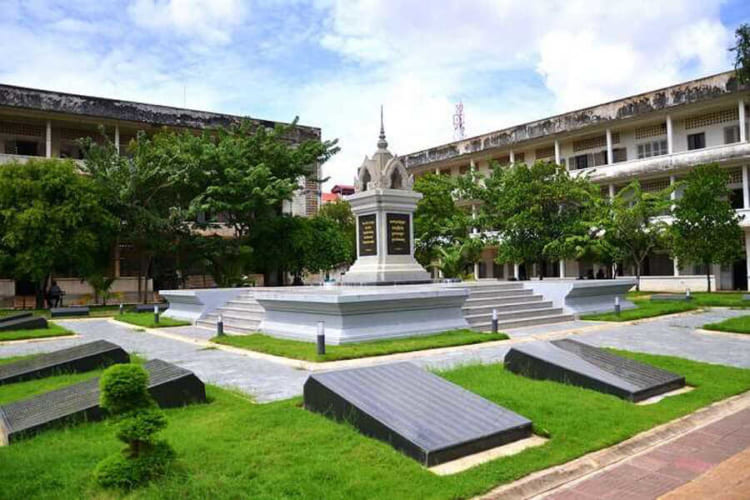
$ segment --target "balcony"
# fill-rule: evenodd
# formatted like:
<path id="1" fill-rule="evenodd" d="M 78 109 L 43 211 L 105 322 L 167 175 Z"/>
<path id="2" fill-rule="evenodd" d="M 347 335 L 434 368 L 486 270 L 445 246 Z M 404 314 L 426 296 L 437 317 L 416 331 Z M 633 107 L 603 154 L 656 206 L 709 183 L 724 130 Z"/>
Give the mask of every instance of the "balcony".
<path id="1" fill-rule="evenodd" d="M 32 156 L 0 153 L 0 165 L 15 162 L 21 163 L 25 163 L 31 160 L 42 160 L 47 158 L 44 156 Z M 80 166 L 84 165 L 84 160 L 76 159 L 72 159 Z"/>

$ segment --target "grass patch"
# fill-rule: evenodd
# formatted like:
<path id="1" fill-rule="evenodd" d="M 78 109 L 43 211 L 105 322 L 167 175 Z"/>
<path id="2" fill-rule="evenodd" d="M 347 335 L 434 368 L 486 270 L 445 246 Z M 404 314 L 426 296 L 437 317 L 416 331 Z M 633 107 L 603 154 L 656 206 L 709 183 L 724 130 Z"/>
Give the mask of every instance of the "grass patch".
<path id="1" fill-rule="evenodd" d="M 146 328 L 157 328 L 181 326 L 186 326 L 191 324 L 189 322 L 160 316 L 158 325 L 154 320 L 154 315 L 152 312 L 140 313 L 130 312 L 114 316 L 113 319 L 134 325 Z"/>
<path id="2" fill-rule="evenodd" d="M 722 307 L 745 308 L 750 307 L 750 300 L 744 300 L 742 295 L 746 295 L 746 292 L 714 292 L 710 293 L 704 292 L 692 292 L 691 295 L 693 297 L 692 302 L 699 306 L 710 307 Z"/>
<path id="3" fill-rule="evenodd" d="M 726 332 L 746 334 L 750 334 L 750 316 L 739 316 L 737 317 L 729 318 L 720 322 L 707 324 L 703 325 L 704 330 L 705 329 Z"/>
<path id="4" fill-rule="evenodd" d="M 108 317 L 116 315 L 119 310 L 119 305 L 110 305 L 106 306 L 87 306 L 90 308 L 90 312 L 89 316 L 69 316 L 65 318 L 88 317 Z M 38 316 L 42 316 L 48 319 L 51 317 L 49 309 L 27 309 L 23 310 L 19 309 L 0 309 L 0 317 L 29 311 Z"/>
<path id="5" fill-rule="evenodd" d="M 470 330 L 454 330 L 433 335 L 417 336 L 400 339 L 383 340 L 335 346 L 331 345 L 326 345 L 326 354 L 321 356 L 316 354 L 316 344 L 307 342 L 280 339 L 262 334 L 240 335 L 234 335 L 215 337 L 211 340 L 217 343 L 254 351 L 290 358 L 318 362 L 351 359 L 438 348 L 509 339 L 504 333 L 481 333 Z"/>
<path id="6" fill-rule="evenodd" d="M 634 298 L 629 296 L 628 299 L 632 301 L 637 307 L 621 311 L 619 316 L 612 312 L 582 315 L 581 319 L 585 320 L 600 321 L 612 321 L 617 322 L 628 321 L 682 312 L 698 309 L 700 306 L 693 301 L 688 302 L 678 301 L 657 301 L 653 302 L 646 298 Z"/>
<path id="7" fill-rule="evenodd" d="M 22 340 L 29 339 L 34 339 L 51 337 L 68 336 L 75 334 L 71 331 L 58 324 L 49 322 L 48 324 L 48 328 L 44 329 L 19 330 L 5 331 L 0 332 L 0 341 Z"/>
<path id="8" fill-rule="evenodd" d="M 568 461 L 592 451 L 614 444 L 652 427 L 684 415 L 713 402 L 750 389 L 750 371 L 668 357 L 623 353 L 628 356 L 683 374 L 696 389 L 653 405 L 637 406 L 608 395 L 551 382 L 530 380 L 505 371 L 501 365 L 473 365 L 442 373 L 443 377 L 533 420 L 537 431 L 551 436 L 547 444 L 489 462 L 453 476 L 439 477 L 384 443 L 364 437 L 349 426 L 300 409 L 298 398 L 258 406 L 231 392 L 208 385 L 209 404 L 165 411 L 170 423 L 162 436 L 175 446 L 178 456 L 178 472 L 131 494 L 132 498 L 396 498 L 454 499 L 471 497 L 540 469 Z M 87 423 L 49 431 L 0 449 L 0 477 L 5 498 L 109 498 L 122 496 L 96 488 L 90 475 L 98 461 L 122 448 L 107 423 Z M 0 402 L 12 400 L 56 386 L 71 382 L 72 378 L 54 378 L 0 387 Z"/>

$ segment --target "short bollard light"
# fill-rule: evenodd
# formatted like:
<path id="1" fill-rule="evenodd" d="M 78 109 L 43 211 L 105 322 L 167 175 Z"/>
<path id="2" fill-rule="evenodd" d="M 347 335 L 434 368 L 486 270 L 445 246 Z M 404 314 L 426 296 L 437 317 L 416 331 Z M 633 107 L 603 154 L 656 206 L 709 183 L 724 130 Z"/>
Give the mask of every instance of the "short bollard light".
<path id="1" fill-rule="evenodd" d="M 497 309 L 493 307 L 492 314 L 492 322 L 491 326 L 492 330 L 492 333 L 497 333 L 498 331 L 498 318 Z"/>
<path id="2" fill-rule="evenodd" d="M 122 315 L 124 314 L 124 305 L 125 304 L 121 303 L 119 305 L 119 314 Z"/>
<path id="3" fill-rule="evenodd" d="M 616 296 L 615 299 L 614 310 L 616 315 L 619 316 L 621 311 L 620 300 L 618 296 Z"/>
<path id="4" fill-rule="evenodd" d="M 324 321 L 317 321 L 317 355 L 325 355 L 325 338 Z"/>
<path id="5" fill-rule="evenodd" d="M 686 291 L 685 296 L 686 300 L 691 300 L 691 292 L 689 288 L 686 288 Z"/>
<path id="6" fill-rule="evenodd" d="M 157 324 L 159 323 L 159 308 L 158 304 L 154 304 L 154 310 L 153 308 L 154 314 L 154 323 Z"/>
<path id="7" fill-rule="evenodd" d="M 219 313 L 217 320 L 217 336 L 223 336 L 224 334 L 224 328 L 223 315 Z"/>

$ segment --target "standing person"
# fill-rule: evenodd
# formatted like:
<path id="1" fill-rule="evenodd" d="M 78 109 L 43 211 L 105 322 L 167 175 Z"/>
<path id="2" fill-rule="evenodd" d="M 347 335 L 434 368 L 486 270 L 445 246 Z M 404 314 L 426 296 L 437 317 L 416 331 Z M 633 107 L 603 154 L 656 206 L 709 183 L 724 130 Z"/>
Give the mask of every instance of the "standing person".
<path id="1" fill-rule="evenodd" d="M 48 292 L 48 303 L 50 308 L 55 307 L 59 307 L 61 302 L 61 298 L 64 293 L 58 285 L 56 281 L 52 281 L 51 287 Z"/>

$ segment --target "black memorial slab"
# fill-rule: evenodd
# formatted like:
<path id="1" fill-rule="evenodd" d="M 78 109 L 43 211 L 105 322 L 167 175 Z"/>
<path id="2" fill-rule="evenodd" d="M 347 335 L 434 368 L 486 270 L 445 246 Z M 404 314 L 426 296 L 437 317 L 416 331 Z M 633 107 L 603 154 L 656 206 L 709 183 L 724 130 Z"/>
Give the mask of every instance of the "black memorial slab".
<path id="1" fill-rule="evenodd" d="M 0 444 L 11 443 L 23 436 L 57 424 L 100 419 L 105 415 L 99 404 L 99 377 L 61 389 L 53 391 L 28 399 L 0 406 Z M 190 371 L 167 362 L 157 359 L 147 362 L 144 366 L 149 373 L 149 391 L 161 408 L 165 408 L 182 406 L 192 403 L 206 401 L 204 383 Z"/>
<path id="2" fill-rule="evenodd" d="M 51 317 L 81 316 L 88 316 L 90 311 L 88 307 L 78 306 L 72 306 L 70 307 L 51 308 L 50 311 Z"/>
<path id="3" fill-rule="evenodd" d="M 384 441 L 428 467 L 505 444 L 531 435 L 531 421 L 410 363 L 395 363 L 385 365 L 337 371 L 311 375 L 304 384 L 304 405 L 309 410 L 349 422 L 364 434 Z"/>
<path id="4" fill-rule="evenodd" d="M 139 304 L 134 307 L 134 311 L 138 313 L 153 312 L 155 304 Z M 158 303 L 158 311 L 164 311 L 169 307 L 169 303 Z"/>
<path id="5" fill-rule="evenodd" d="M 359 216 L 358 218 L 359 256 L 370 256 L 377 255 L 377 231 L 376 216 L 375 214 Z"/>
<path id="6" fill-rule="evenodd" d="M 393 255 L 411 255 L 410 236 L 411 238 L 410 221 L 410 215 L 406 214 L 397 214 L 389 213 L 386 215 L 387 223 L 387 239 L 388 254 Z"/>
<path id="7" fill-rule="evenodd" d="M 48 327 L 47 321 L 44 317 L 36 316 L 32 316 L 31 313 L 23 313 L 3 318 L 0 322 L 0 332 L 4 331 L 25 330 L 43 329 Z"/>
<path id="8" fill-rule="evenodd" d="M 653 396 L 681 388 L 685 385 L 685 378 L 681 376 L 655 367 L 613 354 L 604 350 L 571 339 L 562 339 L 549 342 L 537 342 L 513 346 L 505 356 L 505 368 L 515 373 L 536 379 L 551 380 L 578 386 L 617 396 L 630 401 L 637 402 Z"/>
<path id="9" fill-rule="evenodd" d="M 15 313 L 3 316 L 0 316 L 0 324 L 17 319 L 23 318 L 27 318 L 32 316 L 32 312 L 28 311 L 23 312 Z"/>
<path id="10" fill-rule="evenodd" d="M 49 376 L 57 373 L 84 372 L 118 363 L 129 363 L 129 355 L 119 346 L 103 340 L 92 342 L 36 356 L 31 359 L 23 360 L 8 364 L 0 365 L 0 384 L 11 383 L 29 379 Z"/>

